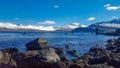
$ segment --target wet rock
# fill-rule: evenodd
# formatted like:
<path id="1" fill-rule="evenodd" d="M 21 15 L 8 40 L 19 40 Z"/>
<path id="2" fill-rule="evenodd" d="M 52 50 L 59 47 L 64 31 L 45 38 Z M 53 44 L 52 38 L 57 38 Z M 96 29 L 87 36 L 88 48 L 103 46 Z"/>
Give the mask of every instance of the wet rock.
<path id="1" fill-rule="evenodd" d="M 77 52 L 74 50 L 70 50 L 72 51 L 67 51 L 67 53 L 75 57 L 78 57 Z"/>
<path id="2" fill-rule="evenodd" d="M 70 48 L 68 44 L 66 44 L 65 47 L 68 51 Z"/>
<path id="3" fill-rule="evenodd" d="M 38 38 L 26 44 L 27 51 L 28 50 L 39 50 L 44 48 L 48 48 L 48 44 L 47 44 L 46 40 L 45 40 L 42 38 Z"/>

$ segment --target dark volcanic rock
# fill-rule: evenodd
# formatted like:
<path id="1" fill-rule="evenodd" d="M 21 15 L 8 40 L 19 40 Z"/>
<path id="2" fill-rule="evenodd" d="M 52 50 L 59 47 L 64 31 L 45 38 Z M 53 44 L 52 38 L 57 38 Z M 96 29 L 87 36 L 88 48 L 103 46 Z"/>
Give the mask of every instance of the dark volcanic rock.
<path id="1" fill-rule="evenodd" d="M 26 44 L 27 51 L 28 50 L 39 50 L 44 48 L 48 48 L 48 44 L 47 44 L 46 40 L 45 40 L 42 38 L 38 38 Z"/>

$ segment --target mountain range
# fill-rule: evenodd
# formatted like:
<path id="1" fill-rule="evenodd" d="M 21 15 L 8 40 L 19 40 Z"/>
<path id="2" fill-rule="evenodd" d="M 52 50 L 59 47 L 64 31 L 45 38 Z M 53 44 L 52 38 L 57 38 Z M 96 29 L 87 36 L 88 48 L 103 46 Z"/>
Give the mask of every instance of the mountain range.
<path id="1" fill-rule="evenodd" d="M 82 25 L 78 23 L 74 23 L 62 26 L 55 27 L 53 26 L 49 26 L 35 25 L 29 25 L 15 24 L 7 22 L 2 23 L 4 22 L 0 22 L 0 31 L 13 31 L 17 32 L 15 31 L 20 32 L 32 32 L 30 31 L 34 32 L 47 31 L 70 31 L 76 28 L 83 27 L 87 27 L 84 25 Z"/>
<path id="2" fill-rule="evenodd" d="M 49 26 L 35 25 L 29 25 L 15 24 L 7 22 L 3 23 L 4 22 L 0 22 L 0 31 L 11 31 L 24 32 L 29 31 L 27 32 L 35 31 L 33 32 L 48 31 L 54 31 L 52 32 L 56 31 L 60 32 L 58 31 L 67 31 L 71 32 L 69 31 L 76 32 L 95 32 L 95 29 L 98 28 L 99 30 L 99 32 L 113 32 L 117 29 L 120 28 L 120 19 L 116 19 L 114 20 L 108 21 L 98 22 L 94 24 L 92 24 L 88 26 L 77 23 L 73 23 L 62 26 L 56 26 L 58 27 L 53 26 Z"/>

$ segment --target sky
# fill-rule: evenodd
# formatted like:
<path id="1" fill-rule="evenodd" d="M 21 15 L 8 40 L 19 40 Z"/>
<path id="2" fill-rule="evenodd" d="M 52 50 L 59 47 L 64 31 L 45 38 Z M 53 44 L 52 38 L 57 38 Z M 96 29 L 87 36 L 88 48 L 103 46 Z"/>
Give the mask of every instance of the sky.
<path id="1" fill-rule="evenodd" d="M 72 23 L 78 23 L 82 24 L 87 25 L 93 24 L 97 22 L 106 21 L 118 18 L 120 18 L 120 0 L 0 0 L 0 22 L 8 22 L 16 24 L 20 24 L 29 25 L 27 24 L 36 25 L 49 25 L 60 26 Z"/>

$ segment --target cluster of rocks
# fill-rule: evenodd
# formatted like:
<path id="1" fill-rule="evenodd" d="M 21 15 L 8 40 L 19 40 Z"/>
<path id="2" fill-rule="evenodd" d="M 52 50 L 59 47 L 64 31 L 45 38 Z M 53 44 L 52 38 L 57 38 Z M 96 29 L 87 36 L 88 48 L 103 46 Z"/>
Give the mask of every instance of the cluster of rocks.
<path id="1" fill-rule="evenodd" d="M 67 58 L 64 54 L 63 48 L 53 47 L 48 46 L 47 41 L 42 38 L 38 38 L 26 44 L 27 51 L 25 52 L 20 52 L 17 48 L 13 48 L 1 49 L 0 52 L 0 68 L 120 68 L 120 38 L 116 39 L 112 39 L 108 40 L 105 48 L 96 47 L 90 48 L 90 50 L 86 53 L 82 54 L 84 55 L 80 57 L 77 56 L 77 52 L 74 50 L 69 50 L 68 44 L 66 47 L 68 49 L 67 53 L 72 55 L 78 58 L 71 60 L 67 59 Z"/>

